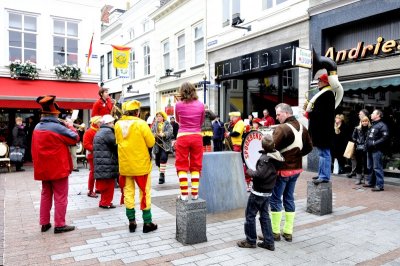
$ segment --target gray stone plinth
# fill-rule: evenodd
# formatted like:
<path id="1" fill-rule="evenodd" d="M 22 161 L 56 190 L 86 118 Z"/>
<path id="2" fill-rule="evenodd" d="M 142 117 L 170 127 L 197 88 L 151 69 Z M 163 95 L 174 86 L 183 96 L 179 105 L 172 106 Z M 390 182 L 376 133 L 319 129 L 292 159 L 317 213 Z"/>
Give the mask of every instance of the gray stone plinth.
<path id="1" fill-rule="evenodd" d="M 207 201 L 207 213 L 216 213 L 246 207 L 248 196 L 246 190 L 246 185 L 244 175 L 243 165 L 240 152 L 214 152 L 212 153 L 204 153 L 203 158 L 203 166 L 199 189 L 199 196 Z"/>
<path id="2" fill-rule="evenodd" d="M 193 244 L 205 242 L 207 241 L 206 230 L 206 202 L 199 198 L 200 199 L 193 201 L 194 200 L 184 201 L 177 199 L 176 204 L 176 239 L 183 244 Z"/>
<path id="3" fill-rule="evenodd" d="M 312 152 L 307 155 L 307 170 L 315 172 L 318 172 L 319 158 L 318 152 L 317 148 L 314 147 L 312 151 Z"/>
<path id="4" fill-rule="evenodd" d="M 332 213 L 332 182 L 327 183 L 323 183 L 316 185 L 311 181 L 307 181 L 307 212 L 314 214 L 320 215 L 320 216 Z"/>

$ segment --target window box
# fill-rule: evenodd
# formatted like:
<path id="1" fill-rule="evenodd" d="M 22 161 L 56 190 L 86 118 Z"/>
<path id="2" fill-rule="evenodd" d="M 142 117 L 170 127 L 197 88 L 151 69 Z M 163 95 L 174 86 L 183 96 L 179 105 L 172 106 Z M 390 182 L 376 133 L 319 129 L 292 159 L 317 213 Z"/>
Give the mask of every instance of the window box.
<path id="1" fill-rule="evenodd" d="M 35 63 L 29 61 L 29 60 L 24 63 L 23 63 L 19 60 L 14 60 L 16 61 L 10 62 L 10 66 L 9 64 L 11 78 L 16 79 L 30 79 L 34 80 L 34 79 L 38 78 L 38 72 Z"/>
<path id="2" fill-rule="evenodd" d="M 57 65 L 54 70 L 56 75 L 58 79 L 62 79 L 71 80 L 69 79 L 79 80 L 81 76 L 81 72 L 80 68 L 76 65 L 68 66 L 70 65 L 63 64 L 61 65 Z"/>

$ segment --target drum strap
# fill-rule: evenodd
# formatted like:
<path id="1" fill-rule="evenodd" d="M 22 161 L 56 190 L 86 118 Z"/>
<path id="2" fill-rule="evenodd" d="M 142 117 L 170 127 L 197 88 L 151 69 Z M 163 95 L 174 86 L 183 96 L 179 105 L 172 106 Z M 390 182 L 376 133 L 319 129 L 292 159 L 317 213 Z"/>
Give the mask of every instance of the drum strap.
<path id="1" fill-rule="evenodd" d="M 300 129 L 298 132 L 291 124 L 287 123 L 286 124 L 292 131 L 295 137 L 295 138 L 292 144 L 291 144 L 285 148 L 280 150 L 280 153 L 282 153 L 297 147 L 301 150 L 303 147 L 302 135 L 303 131 L 303 127 L 300 123 Z"/>

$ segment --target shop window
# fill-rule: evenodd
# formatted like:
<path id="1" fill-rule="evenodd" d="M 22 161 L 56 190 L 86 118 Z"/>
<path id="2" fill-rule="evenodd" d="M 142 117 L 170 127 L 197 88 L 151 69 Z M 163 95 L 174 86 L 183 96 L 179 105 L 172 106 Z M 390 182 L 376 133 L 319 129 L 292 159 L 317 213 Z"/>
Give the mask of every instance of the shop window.
<path id="1" fill-rule="evenodd" d="M 55 19 L 53 22 L 53 65 L 65 64 L 70 65 L 78 64 L 78 24 L 77 22 Z"/>
<path id="2" fill-rule="evenodd" d="M 374 91 L 370 91 L 366 94 L 368 95 L 368 99 L 375 99 L 375 92 Z"/>
<path id="3" fill-rule="evenodd" d="M 9 13 L 9 30 L 8 28 L 9 36 L 9 61 L 13 61 L 18 60 L 24 62 L 28 60 L 34 63 L 37 63 L 36 52 L 37 54 L 37 42 L 36 38 L 37 34 L 37 18 L 34 16 L 22 14 L 13 13 Z"/>
<path id="4" fill-rule="evenodd" d="M 384 101 L 386 100 L 386 92 L 382 91 L 383 92 L 379 92 L 379 100 Z"/>

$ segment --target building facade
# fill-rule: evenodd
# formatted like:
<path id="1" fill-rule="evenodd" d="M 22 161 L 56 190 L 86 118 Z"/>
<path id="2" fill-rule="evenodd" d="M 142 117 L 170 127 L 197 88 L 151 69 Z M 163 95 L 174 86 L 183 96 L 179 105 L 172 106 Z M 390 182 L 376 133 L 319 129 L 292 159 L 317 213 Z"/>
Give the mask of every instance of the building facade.
<path id="1" fill-rule="evenodd" d="M 0 2 L 0 29 L 3 33 L 2 44 L 0 51 L 0 141 L 10 141 L 10 131 L 15 123 L 15 117 L 19 116 L 25 119 L 31 117 L 38 122 L 40 105 L 35 102 L 37 96 L 47 94 L 56 95 L 59 106 L 64 109 L 63 113 L 67 114 L 73 109 L 79 110 L 79 120 L 87 123 L 89 118 L 89 111 L 97 97 L 99 74 L 99 61 L 97 53 L 93 52 L 88 60 L 89 49 L 92 41 L 92 51 L 97 51 L 100 37 L 100 7 L 96 1 L 86 1 L 84 5 L 78 1 L 41 1 L 35 2 L 26 0 L 16 1 L 5 0 Z M 68 76 L 56 76 L 57 66 L 63 65 L 74 66 L 71 71 L 78 74 L 77 68 L 80 68 L 80 79 Z M 36 65 L 37 71 L 26 67 Z"/>
<path id="2" fill-rule="evenodd" d="M 296 0 L 250 1 L 228 0 L 215 2 L 207 0 L 207 5 L 214 7 L 207 9 L 207 46 L 208 62 L 210 66 L 211 79 L 215 88 L 215 92 L 210 100 L 210 105 L 215 107 L 226 122 L 229 111 L 240 111 L 245 119 L 250 113 L 261 118 L 263 109 L 267 109 L 274 117 L 276 103 L 285 102 L 296 108 L 304 103 L 304 93 L 309 89 L 309 70 L 295 66 L 293 59 L 295 50 L 299 47 L 309 49 L 308 1 Z"/>
<path id="3" fill-rule="evenodd" d="M 330 57 L 337 62 L 339 79 L 343 85 L 344 91 L 343 101 L 336 112 L 344 114 L 352 128 L 358 124 L 358 111 L 366 108 L 371 114 L 374 109 L 381 109 L 384 113 L 384 121 L 388 124 L 391 137 L 390 148 L 384 162 L 386 174 L 394 174 L 399 176 L 400 170 L 400 142 L 399 137 L 400 101 L 400 19 L 398 15 L 400 10 L 400 1 L 386 1 L 382 2 L 370 0 L 362 1 L 310 1 L 310 42 L 318 53 Z"/>

